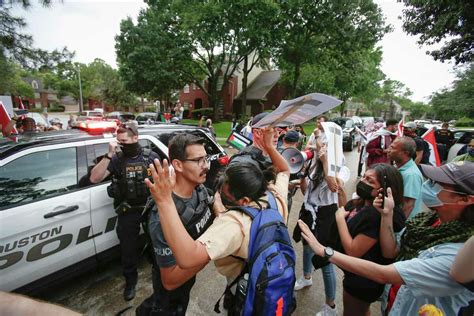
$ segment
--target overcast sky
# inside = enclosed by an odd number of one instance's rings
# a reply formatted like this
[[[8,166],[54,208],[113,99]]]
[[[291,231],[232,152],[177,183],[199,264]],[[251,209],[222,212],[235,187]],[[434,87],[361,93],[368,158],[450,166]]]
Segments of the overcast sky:
[[[135,18],[145,5],[142,1],[134,0],[63,0],[63,4],[55,2],[51,8],[43,8],[36,4],[28,10],[16,9],[12,12],[16,15],[23,16],[28,24],[25,32],[32,34],[35,42],[36,47],[49,50],[66,46],[70,50],[76,52],[75,60],[79,62],[88,63],[99,57],[116,69],[115,44],[114,36],[118,34],[120,21],[128,16]],[[403,5],[393,0],[374,0],[381,6],[388,23],[394,27],[394,31],[386,35],[380,44],[383,49],[382,71],[391,79],[402,81],[413,93],[412,100],[417,101],[425,101],[434,92],[450,85],[454,79],[453,64],[436,62],[429,56],[425,54],[426,48],[419,48],[416,43],[416,38],[408,36],[402,31],[401,22],[398,18],[401,14]]]

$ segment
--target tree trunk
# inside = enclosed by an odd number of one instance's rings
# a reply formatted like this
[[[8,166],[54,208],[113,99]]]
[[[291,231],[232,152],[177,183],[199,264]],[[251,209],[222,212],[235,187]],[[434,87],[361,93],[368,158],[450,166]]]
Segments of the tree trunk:
[[[339,107],[340,112],[340,116],[342,117],[344,116],[344,112],[346,103],[346,100],[345,99],[341,100],[343,101]]]
[[[298,60],[295,64],[294,71],[294,75],[290,93],[292,99],[296,97],[296,92],[297,84],[299,80],[300,74],[300,70],[301,66],[299,61]]]
[[[209,105],[213,110],[213,116],[212,118],[213,122],[216,122],[218,117],[218,106],[217,87],[218,77],[209,77],[208,79],[208,83],[209,91],[208,89],[209,95]]]
[[[248,56],[245,56],[244,61],[244,65],[242,83],[242,109],[244,114],[245,112],[245,115],[251,115],[251,113],[247,113],[246,106],[247,108],[247,93],[248,73]]]

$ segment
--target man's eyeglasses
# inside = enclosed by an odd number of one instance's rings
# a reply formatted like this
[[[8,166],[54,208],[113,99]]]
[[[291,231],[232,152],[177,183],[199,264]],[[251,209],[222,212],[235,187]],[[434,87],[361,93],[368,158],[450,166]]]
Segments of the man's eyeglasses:
[[[210,164],[211,158],[210,156],[205,156],[196,158],[189,159],[185,159],[182,161],[188,161],[195,162],[199,165],[197,166],[203,167],[209,164]]]

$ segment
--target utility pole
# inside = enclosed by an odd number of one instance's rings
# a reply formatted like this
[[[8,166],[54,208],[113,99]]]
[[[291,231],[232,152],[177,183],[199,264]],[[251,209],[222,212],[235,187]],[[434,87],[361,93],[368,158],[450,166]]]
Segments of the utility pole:
[[[79,98],[80,96],[79,105],[79,112],[83,112],[83,104],[82,91],[82,87],[80,73],[80,67],[79,65],[77,69],[78,73],[79,89]]]

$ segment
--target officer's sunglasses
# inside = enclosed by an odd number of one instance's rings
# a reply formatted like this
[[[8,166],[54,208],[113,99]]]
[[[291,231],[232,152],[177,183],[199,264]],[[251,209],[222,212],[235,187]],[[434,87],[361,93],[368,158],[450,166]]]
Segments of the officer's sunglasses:
[[[184,162],[189,161],[194,162],[198,164],[198,166],[203,167],[208,165],[209,163],[210,165],[211,157],[208,155],[206,155],[206,156],[189,159],[183,159]]]

